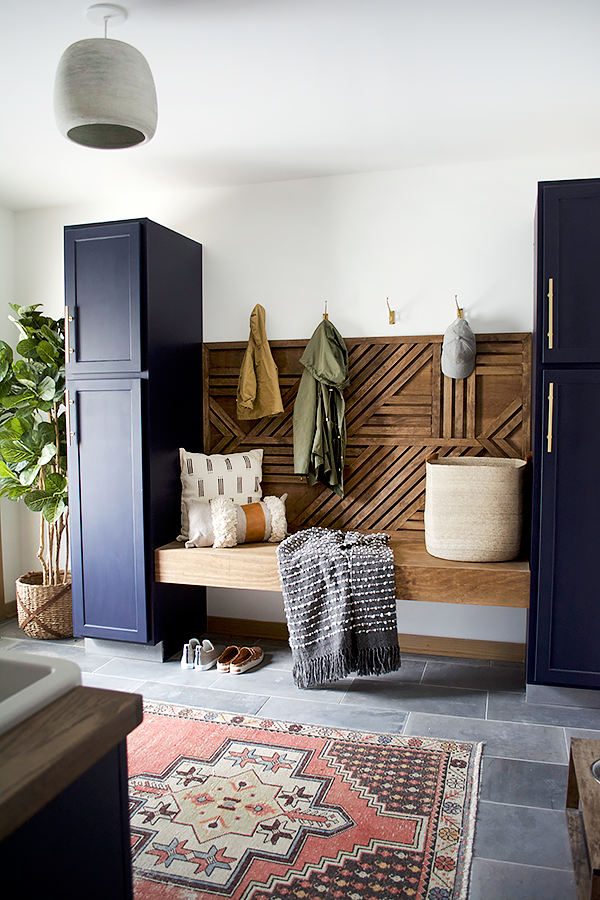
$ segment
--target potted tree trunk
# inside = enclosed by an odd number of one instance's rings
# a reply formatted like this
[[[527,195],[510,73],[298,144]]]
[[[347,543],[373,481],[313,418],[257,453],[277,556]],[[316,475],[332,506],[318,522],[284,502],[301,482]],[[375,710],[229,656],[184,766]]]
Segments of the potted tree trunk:
[[[28,508],[40,514],[40,540],[38,554],[42,571],[26,573],[17,580],[17,607],[19,626],[31,637],[46,639],[72,636],[72,609],[70,576],[67,570],[68,550],[68,503],[66,457],[64,319],[55,320],[38,312],[39,304],[23,307],[10,303],[15,315],[8,318],[18,327],[21,337],[16,347],[17,359],[8,343],[0,340],[0,495],[15,501],[23,500]],[[61,559],[66,560],[61,570]]]

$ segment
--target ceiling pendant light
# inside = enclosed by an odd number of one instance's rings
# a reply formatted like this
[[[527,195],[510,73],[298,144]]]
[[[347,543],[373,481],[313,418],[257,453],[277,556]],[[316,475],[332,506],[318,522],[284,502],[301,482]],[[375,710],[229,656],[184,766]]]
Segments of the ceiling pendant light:
[[[81,145],[102,149],[114,149],[125,148],[148,142],[155,133],[157,121],[157,99],[152,73],[144,56],[130,44],[107,38],[107,24],[118,25],[125,21],[128,12],[121,7],[110,4],[97,4],[87,9],[87,18],[97,24],[104,25],[104,38],[82,40],[73,44],[66,49],[59,62],[55,80],[54,107],[57,126],[62,135]]]

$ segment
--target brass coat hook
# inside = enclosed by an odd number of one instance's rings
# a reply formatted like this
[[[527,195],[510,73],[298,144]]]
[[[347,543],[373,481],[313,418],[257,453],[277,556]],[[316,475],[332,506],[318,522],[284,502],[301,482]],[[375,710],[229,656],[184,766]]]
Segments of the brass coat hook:
[[[386,298],[387,308],[388,306],[389,318],[389,324],[395,324],[395,311],[390,308],[389,302],[389,298]]]

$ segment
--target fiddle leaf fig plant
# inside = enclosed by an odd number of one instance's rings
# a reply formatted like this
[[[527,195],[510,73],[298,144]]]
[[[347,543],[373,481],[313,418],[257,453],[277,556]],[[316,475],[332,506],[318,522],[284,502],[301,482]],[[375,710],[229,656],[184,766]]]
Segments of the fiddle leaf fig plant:
[[[37,554],[42,568],[44,585],[56,585],[67,581],[67,566],[60,570],[61,550],[65,551],[68,560],[68,503],[66,447],[64,319],[52,319],[39,312],[40,304],[23,307],[9,303],[15,314],[8,316],[22,334],[15,351],[21,358],[15,359],[12,347],[0,340],[0,495],[15,501],[22,499],[28,508],[40,514],[40,545]]]

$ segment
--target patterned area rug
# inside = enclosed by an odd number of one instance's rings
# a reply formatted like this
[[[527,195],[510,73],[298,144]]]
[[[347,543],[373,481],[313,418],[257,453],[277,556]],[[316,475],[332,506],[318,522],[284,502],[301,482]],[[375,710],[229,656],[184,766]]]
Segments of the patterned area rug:
[[[146,702],[144,721],[128,738],[128,748],[133,867],[136,900],[331,900],[464,900],[467,896],[482,745],[390,734],[357,732]]]

